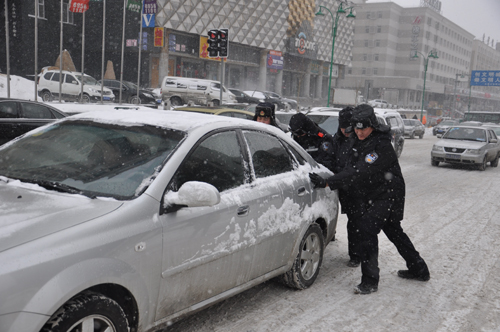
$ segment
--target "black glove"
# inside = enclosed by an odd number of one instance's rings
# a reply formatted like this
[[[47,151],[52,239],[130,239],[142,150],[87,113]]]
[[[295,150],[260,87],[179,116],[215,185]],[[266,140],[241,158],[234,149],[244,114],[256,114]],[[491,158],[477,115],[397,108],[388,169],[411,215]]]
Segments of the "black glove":
[[[327,183],[326,179],[315,173],[309,173],[309,176],[311,181],[314,185],[314,188],[326,188],[327,184]]]

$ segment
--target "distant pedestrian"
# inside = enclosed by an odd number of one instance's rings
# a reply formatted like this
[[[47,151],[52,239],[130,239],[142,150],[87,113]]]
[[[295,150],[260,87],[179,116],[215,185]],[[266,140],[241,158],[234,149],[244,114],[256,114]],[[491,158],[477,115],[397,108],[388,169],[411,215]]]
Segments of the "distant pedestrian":
[[[404,214],[405,190],[405,184],[396,153],[391,145],[390,128],[385,125],[380,125],[371,106],[364,104],[356,107],[353,112],[351,123],[355,130],[356,135],[353,139],[349,160],[346,168],[339,173],[325,179],[315,173],[310,173],[310,177],[316,188],[324,188],[328,186],[333,190],[348,186],[349,195],[354,198],[357,205],[358,213],[354,220],[355,227],[359,232],[359,253],[361,260],[362,279],[360,284],[353,289],[356,294],[369,294],[378,290],[379,277],[378,256],[378,233],[382,230],[397,249],[400,254],[405,260],[408,269],[398,271],[398,276],[402,278],[427,281],[431,278],[427,266],[400,225]]]
[[[299,112],[292,116],[289,123],[289,129],[292,134],[293,139],[307,151],[315,161],[323,165],[332,171],[334,161],[333,150],[333,137],[321,128],[304,114]]]

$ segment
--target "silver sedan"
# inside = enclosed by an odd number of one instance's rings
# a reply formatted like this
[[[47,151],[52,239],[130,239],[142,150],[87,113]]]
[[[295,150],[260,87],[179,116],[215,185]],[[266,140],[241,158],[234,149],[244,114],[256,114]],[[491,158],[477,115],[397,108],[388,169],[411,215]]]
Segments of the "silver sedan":
[[[307,174],[312,171],[328,176],[331,172],[313,161],[308,154],[287,135],[274,127],[247,120],[173,111],[120,111],[82,113],[34,130],[0,147],[0,332],[74,331],[78,330],[107,332],[154,331],[167,326],[178,319],[275,277],[290,287],[304,289],[312,285],[319,273],[325,246],[335,237],[338,209],[338,194],[328,189],[313,189]]]
[[[479,169],[484,171],[489,161],[492,167],[497,167],[499,162],[500,150],[498,139],[492,128],[480,126],[464,126],[460,125],[450,127],[447,132],[443,135],[441,139],[434,144],[431,153],[431,165],[438,166],[440,162],[471,165],[476,165]],[[437,137],[441,138],[441,134]]]

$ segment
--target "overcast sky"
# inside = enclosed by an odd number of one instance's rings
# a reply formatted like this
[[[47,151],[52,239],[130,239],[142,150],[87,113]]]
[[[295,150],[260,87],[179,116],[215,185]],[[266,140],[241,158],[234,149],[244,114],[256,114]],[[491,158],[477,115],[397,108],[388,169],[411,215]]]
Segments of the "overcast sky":
[[[448,19],[474,35],[477,39],[482,40],[485,33],[485,41],[490,36],[490,46],[492,38],[495,42],[500,42],[500,0],[441,0],[441,14]],[[416,7],[420,6],[420,0],[368,0],[367,3],[382,2],[393,2],[403,7]]]

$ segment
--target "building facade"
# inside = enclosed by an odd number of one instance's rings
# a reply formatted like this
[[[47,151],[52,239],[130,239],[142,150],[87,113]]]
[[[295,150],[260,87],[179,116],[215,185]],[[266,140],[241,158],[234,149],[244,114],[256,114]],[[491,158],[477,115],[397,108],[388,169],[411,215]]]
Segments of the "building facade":
[[[358,8],[355,28],[352,66],[348,67],[345,79],[339,80],[338,87],[353,88],[361,90],[366,99],[386,99],[389,103],[403,107],[417,109],[422,108],[422,96],[425,75],[425,98],[423,106],[430,114],[447,115],[456,111],[463,112],[469,107],[468,85],[471,71],[479,69],[500,70],[500,52],[487,44],[474,39],[473,35],[445,17],[437,10],[427,7],[404,8],[394,3],[367,3]],[[489,103],[485,101],[485,94],[480,92],[480,88],[472,87],[471,104],[479,110],[485,105],[499,105],[500,91],[498,87],[489,87]],[[431,51],[436,53],[439,58],[429,57]],[[424,69],[427,61],[427,70]]]

